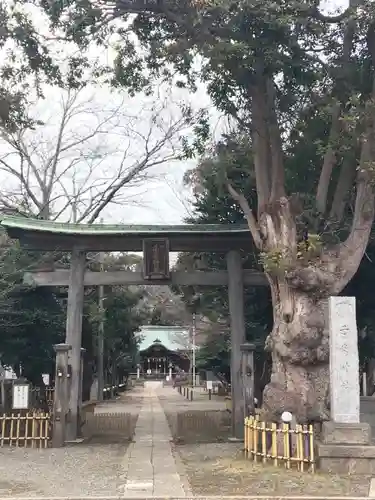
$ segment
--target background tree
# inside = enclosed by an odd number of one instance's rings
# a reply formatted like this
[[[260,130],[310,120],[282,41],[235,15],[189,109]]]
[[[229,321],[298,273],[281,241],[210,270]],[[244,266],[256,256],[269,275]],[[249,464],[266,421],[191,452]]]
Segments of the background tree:
[[[19,5],[16,9],[10,2],[3,2],[0,7],[1,26],[0,31],[0,48],[5,56],[0,66],[0,125],[10,131],[14,130],[20,125],[31,125],[25,110],[28,94],[35,90],[30,82],[34,79],[39,83],[46,78],[52,83],[59,81],[59,73],[57,67],[50,57],[45,43],[35,27],[31,13]],[[37,89],[41,88],[37,84]]]
[[[224,332],[213,332],[213,334],[208,336],[206,340],[202,345],[197,353],[196,362],[197,371],[203,370],[207,371],[211,371],[217,376],[229,383],[230,381],[230,331]]]
[[[0,353],[2,365],[11,367],[16,374],[26,377],[33,385],[43,387],[42,377],[43,373],[53,374],[55,356],[53,345],[63,341],[65,334],[65,322],[64,309],[57,295],[48,289],[33,289],[23,285],[23,273],[38,262],[38,256],[34,253],[28,252],[2,235],[2,242],[0,248],[0,263],[1,269],[0,292],[0,326],[2,334],[2,343]]]
[[[28,112],[38,122],[31,131],[28,127],[19,127],[12,132],[3,127],[0,131],[0,142],[3,152],[0,156],[0,170],[4,182],[0,191],[0,207],[9,212],[51,220],[59,220],[79,222],[94,222],[108,206],[116,204],[129,205],[140,203],[140,198],[145,189],[145,184],[161,176],[164,164],[170,165],[183,157],[189,130],[199,115],[188,109],[172,103],[161,98],[154,102],[147,97],[139,110],[134,109],[135,103],[130,98],[114,98],[103,107],[88,89],[59,91],[59,102],[56,102],[56,89],[49,90],[54,104],[47,110],[41,99]],[[134,112],[125,111],[125,107],[133,108]]]
[[[126,378],[133,369],[134,372],[139,339],[137,333],[147,319],[146,314],[141,310],[137,306],[142,296],[142,291],[132,292],[126,287],[120,286],[114,287],[105,287],[104,332],[104,354],[105,352],[104,363],[105,378],[108,384],[114,385],[118,382],[119,377]],[[93,326],[95,332],[98,332],[101,312],[98,307],[98,296],[96,288],[90,295],[89,303],[88,304],[90,321]]]

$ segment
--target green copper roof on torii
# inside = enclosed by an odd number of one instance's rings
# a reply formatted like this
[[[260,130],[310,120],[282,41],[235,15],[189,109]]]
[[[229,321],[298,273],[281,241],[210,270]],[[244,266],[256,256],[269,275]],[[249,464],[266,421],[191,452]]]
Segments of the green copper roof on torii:
[[[63,235],[120,235],[135,235],[140,234],[152,236],[161,236],[169,234],[198,234],[243,233],[249,233],[248,225],[231,224],[227,225],[219,224],[195,224],[173,225],[124,225],[118,224],[114,225],[102,224],[77,224],[54,222],[28,218],[9,216],[3,216],[0,221],[1,225],[7,229],[16,229],[29,232],[53,233]]]
[[[21,244],[35,250],[48,251],[52,250],[69,251],[75,248],[88,252],[93,251],[125,251],[142,252],[144,248],[144,241],[150,239],[168,239],[169,252],[206,252],[210,251],[226,253],[231,250],[251,250],[251,238],[247,225],[196,224],[176,225],[115,225],[93,224],[73,224],[54,222],[10,216],[2,216],[0,223],[11,238],[20,240]]]

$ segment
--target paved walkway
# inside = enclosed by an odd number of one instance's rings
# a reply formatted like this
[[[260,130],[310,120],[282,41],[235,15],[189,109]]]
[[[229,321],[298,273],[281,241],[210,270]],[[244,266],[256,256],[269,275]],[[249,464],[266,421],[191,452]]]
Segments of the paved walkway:
[[[165,496],[182,497],[192,495],[183,486],[172,451],[171,444],[172,439],[167,420],[158,398],[158,383],[153,384],[149,382],[144,389],[143,403],[139,415],[136,427],[134,441],[128,448],[123,464],[124,472],[123,477],[124,483],[119,492],[126,497]]]

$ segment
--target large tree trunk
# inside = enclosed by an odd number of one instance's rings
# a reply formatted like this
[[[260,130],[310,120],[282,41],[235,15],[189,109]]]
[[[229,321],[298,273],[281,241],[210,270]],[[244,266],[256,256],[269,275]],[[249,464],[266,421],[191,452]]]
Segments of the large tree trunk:
[[[274,291],[274,324],[273,329],[266,342],[266,347],[272,354],[272,371],[270,383],[266,386],[263,396],[263,408],[268,416],[273,419],[278,419],[283,411],[291,411],[300,423],[308,421],[324,420],[329,418],[328,398],[329,384],[329,340],[325,320],[326,299],[317,299],[311,294],[291,289],[288,294],[292,304],[291,322],[286,322],[284,316],[284,307],[277,291],[277,286],[273,285]]]
[[[372,186],[365,178],[357,180],[357,192],[356,207],[352,229],[346,241],[334,247],[318,249],[314,255],[308,252],[309,237],[298,245],[295,221],[292,215],[289,202],[285,197],[269,212],[262,216],[260,226],[264,236],[265,270],[271,286],[274,316],[273,329],[266,342],[266,349],[272,353],[272,370],[271,381],[265,388],[263,400],[263,409],[270,418],[278,418],[284,410],[292,412],[299,422],[329,420],[329,338],[327,304],[329,296],[338,295],[345,287],[357,271],[365,251],[370,233],[374,216],[374,195]]]

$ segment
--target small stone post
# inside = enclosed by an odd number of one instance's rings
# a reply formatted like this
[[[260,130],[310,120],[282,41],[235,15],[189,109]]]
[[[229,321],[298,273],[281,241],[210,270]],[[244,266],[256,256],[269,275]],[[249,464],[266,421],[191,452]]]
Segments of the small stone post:
[[[250,343],[246,343],[240,345],[241,357],[241,372],[243,393],[244,407],[244,418],[254,414],[255,413],[254,398],[254,355],[255,345]]]
[[[84,355],[86,351],[86,349],[85,348],[81,348],[81,356],[80,375],[79,398],[78,402],[79,408],[80,410],[82,408],[83,396],[83,382],[84,362]]]
[[[137,368],[137,380],[140,379],[140,366],[138,363]]]
[[[71,348],[71,346],[67,344],[58,344],[54,346],[56,354],[55,385],[54,397],[53,418],[52,445],[54,447],[60,447],[64,446],[66,438],[66,418],[68,411],[69,398],[68,391],[68,353]]]
[[[172,380],[172,363],[169,363],[169,380]]]

